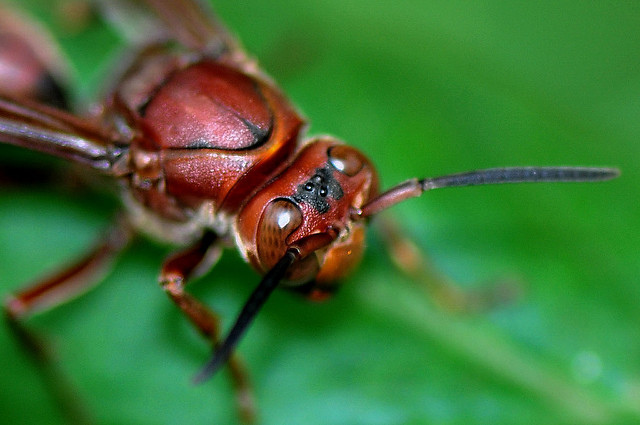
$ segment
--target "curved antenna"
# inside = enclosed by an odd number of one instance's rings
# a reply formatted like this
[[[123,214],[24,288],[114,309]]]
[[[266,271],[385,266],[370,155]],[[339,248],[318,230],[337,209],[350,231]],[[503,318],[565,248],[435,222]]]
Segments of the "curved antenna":
[[[263,278],[259,284],[249,297],[229,333],[222,343],[216,345],[214,354],[198,374],[193,379],[194,383],[200,383],[212,376],[228,359],[248,327],[252,322],[259,310],[283,278],[289,268],[294,262],[297,256],[297,251],[293,249],[288,249],[284,255],[268,273]]]
[[[361,209],[354,211],[353,218],[357,220],[374,215],[381,211],[407,199],[419,196],[426,191],[439,188],[461,186],[472,186],[489,184],[555,182],[591,182],[608,180],[617,177],[621,173],[615,168],[571,167],[508,167],[487,169],[423,179],[412,179],[395,186],[367,203]]]
[[[284,278],[287,272],[294,262],[304,258],[315,251],[333,242],[337,238],[337,233],[331,229],[326,233],[317,233],[301,239],[291,245],[280,259],[265,275],[246,301],[234,324],[225,339],[221,343],[216,344],[213,355],[201,370],[193,379],[194,384],[201,383],[213,375],[225,364],[260,309],[267,300],[273,291]]]

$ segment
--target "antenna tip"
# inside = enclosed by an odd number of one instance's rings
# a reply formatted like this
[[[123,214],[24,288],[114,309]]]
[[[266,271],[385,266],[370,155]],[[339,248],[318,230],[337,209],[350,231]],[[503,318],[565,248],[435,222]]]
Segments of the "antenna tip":
[[[621,173],[620,169],[616,168],[604,168],[603,171],[603,175],[605,179],[613,179],[618,177],[622,174]]]
[[[593,167],[595,168],[583,168],[582,172],[584,176],[584,180],[577,178],[576,181],[605,181],[614,179],[620,176],[621,172],[618,168],[610,167],[603,167],[599,168]],[[575,168],[579,175],[580,173],[580,168]]]
[[[224,362],[224,356],[217,349],[213,356],[197,374],[191,380],[193,385],[197,385],[201,384],[205,381],[212,377],[220,368]]]

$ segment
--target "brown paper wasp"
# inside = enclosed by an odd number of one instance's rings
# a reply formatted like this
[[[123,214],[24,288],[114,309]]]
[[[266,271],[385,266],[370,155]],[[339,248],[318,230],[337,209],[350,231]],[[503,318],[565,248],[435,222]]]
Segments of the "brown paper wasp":
[[[243,418],[253,417],[253,408],[245,370],[233,350],[275,287],[283,287],[314,300],[323,300],[337,290],[337,282],[356,267],[363,253],[366,225],[371,217],[398,203],[436,188],[489,184],[531,182],[591,182],[615,178],[619,171],[611,168],[564,167],[516,167],[487,169],[426,179],[411,179],[381,193],[375,168],[361,152],[330,136],[303,138],[304,119],[213,15],[192,0],[149,0],[130,3],[147,9],[157,22],[155,31],[127,64],[95,110],[80,116],[69,111],[43,46],[45,42],[28,31],[28,24],[3,11],[4,26],[0,32],[0,142],[62,158],[118,181],[124,211],[101,242],[83,258],[66,269],[7,298],[4,310],[12,328],[28,343],[33,339],[20,320],[26,316],[56,305],[87,288],[94,274],[125,247],[133,233],[143,233],[181,248],[162,265],[159,282],[163,290],[203,336],[214,345],[214,354],[194,380],[200,383],[226,364],[231,371]],[[220,337],[217,316],[184,289],[188,280],[209,270],[223,247],[235,246],[251,266],[263,275],[226,336]],[[393,248],[401,257],[403,239],[391,236]]]

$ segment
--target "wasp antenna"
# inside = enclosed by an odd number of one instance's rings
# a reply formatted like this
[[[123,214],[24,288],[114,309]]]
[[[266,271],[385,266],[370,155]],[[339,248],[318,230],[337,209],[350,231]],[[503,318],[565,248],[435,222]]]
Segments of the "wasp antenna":
[[[259,284],[249,297],[242,309],[236,321],[226,337],[221,343],[216,345],[213,355],[198,374],[193,378],[193,382],[197,384],[201,383],[209,378],[216,373],[218,369],[226,363],[235,348],[260,309],[265,302],[284,277],[287,271],[299,255],[298,249],[293,248],[286,251],[284,255],[268,273],[263,278]]]
[[[612,168],[566,167],[509,167],[481,170],[420,180],[424,191],[442,187],[461,186],[467,186],[487,184],[517,183],[530,182],[588,182],[608,180],[619,176],[619,170]]]
[[[249,297],[234,324],[226,337],[220,344],[216,344],[214,352],[211,358],[193,379],[194,384],[201,383],[216,373],[218,369],[226,363],[235,348],[260,309],[274,290],[283,279],[289,269],[295,261],[304,258],[315,251],[332,243],[338,237],[338,232],[334,229],[330,229],[325,233],[315,233],[300,239],[290,245],[286,252],[280,259],[264,276],[256,288]]]
[[[488,184],[554,182],[591,182],[607,180],[617,177],[621,173],[615,168],[573,167],[508,167],[487,169],[423,179],[413,179],[400,184],[392,188],[370,201],[354,214],[355,219],[365,218],[376,214],[381,211],[407,199],[419,196],[426,191],[439,188],[461,186],[471,186]]]

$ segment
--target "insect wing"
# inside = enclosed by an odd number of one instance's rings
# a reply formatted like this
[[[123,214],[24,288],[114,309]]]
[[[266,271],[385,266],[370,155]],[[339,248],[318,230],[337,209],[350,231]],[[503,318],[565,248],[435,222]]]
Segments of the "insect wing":
[[[88,122],[64,111],[38,104],[25,101],[18,102],[7,98],[0,97],[0,143],[5,143],[45,153],[89,166],[104,171],[110,171],[118,155],[117,149],[108,146],[109,139],[98,128],[94,127]]]
[[[130,40],[137,43],[147,43],[154,40],[175,40],[188,48],[214,56],[222,54],[229,54],[236,58],[244,58],[245,54],[239,44],[230,34],[211,9],[201,2],[194,0],[137,0],[133,1],[117,0],[100,0],[99,5],[117,28]]]

